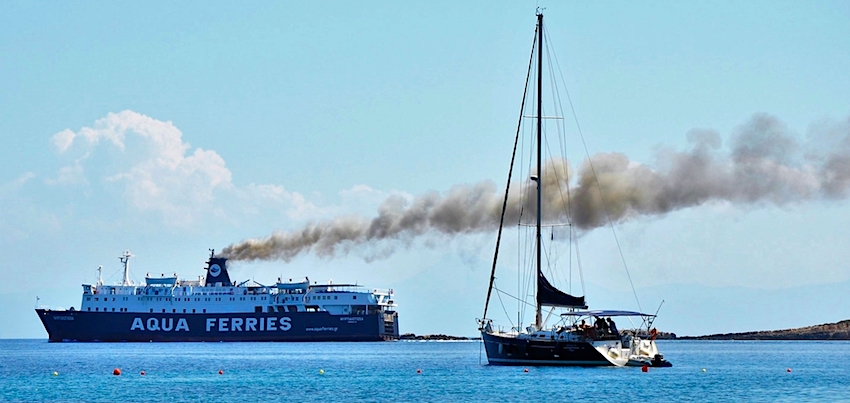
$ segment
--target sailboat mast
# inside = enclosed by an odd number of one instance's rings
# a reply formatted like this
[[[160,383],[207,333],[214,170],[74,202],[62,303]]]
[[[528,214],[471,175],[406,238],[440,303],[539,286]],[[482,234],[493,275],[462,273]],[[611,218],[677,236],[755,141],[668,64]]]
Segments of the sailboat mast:
[[[537,192],[537,206],[536,229],[536,249],[537,271],[536,282],[539,286],[539,280],[542,274],[541,231],[542,203],[542,134],[542,70],[543,32],[543,17],[542,13],[537,13],[538,25],[538,47],[537,90]],[[537,329],[542,328],[542,313],[540,300],[537,297],[535,324]]]

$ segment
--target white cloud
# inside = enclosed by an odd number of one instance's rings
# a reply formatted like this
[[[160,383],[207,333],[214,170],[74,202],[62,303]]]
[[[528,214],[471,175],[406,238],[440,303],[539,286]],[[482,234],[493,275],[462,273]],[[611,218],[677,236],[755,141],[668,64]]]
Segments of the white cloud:
[[[76,132],[66,129],[52,136],[52,143],[60,154],[64,154],[76,143],[88,147],[86,154],[69,165],[60,168],[55,179],[45,180],[49,184],[72,184],[100,183],[121,186],[129,205],[140,211],[151,211],[161,213],[166,223],[172,225],[188,225],[204,215],[213,212],[218,216],[227,216],[231,219],[239,219],[248,216],[272,216],[275,212],[284,211],[287,217],[296,221],[320,217],[330,212],[310,202],[300,193],[288,191],[281,185],[267,184],[252,184],[239,188],[232,183],[232,175],[223,158],[214,151],[197,148],[192,151],[189,143],[183,141],[181,131],[170,122],[163,122],[135,112],[127,110],[119,113],[113,113]],[[95,166],[95,158],[87,158],[98,147],[102,147],[104,142],[121,151],[116,164],[109,165],[98,159],[99,166]],[[100,179],[86,181],[86,175],[96,176]]]
[[[110,113],[105,118],[97,120],[92,127],[85,127],[76,132],[66,129],[54,135],[51,140],[61,154],[68,150],[74,142],[82,141],[91,148],[97,147],[103,140],[123,152],[127,147],[127,136],[137,136],[146,147],[131,152],[133,157],[111,171],[98,173],[106,183],[117,183],[123,185],[125,194],[132,206],[143,211],[156,211],[162,213],[168,223],[190,224],[202,210],[211,206],[215,191],[231,189],[231,173],[227,168],[224,161],[216,152],[198,149],[187,155],[190,145],[182,141],[182,133],[170,122],[163,122],[135,112],[127,110],[119,113]],[[48,183],[73,184],[85,183],[83,164],[88,154],[71,165],[60,168],[57,178]]]
[[[51,141],[57,149],[60,154],[66,152],[73,142],[77,134],[69,129],[66,129],[52,136]]]
[[[32,172],[26,172],[17,178],[13,181],[5,184],[0,185],[0,195],[4,195],[16,191],[22,187],[23,185],[36,176],[36,174]]]
[[[80,161],[76,161],[74,164],[60,168],[56,179],[46,179],[45,182],[51,185],[59,184],[60,185],[68,185],[83,184],[87,183],[82,165],[81,165]]]
[[[283,186],[266,184],[250,184],[240,192],[241,198],[258,206],[277,208],[286,206],[285,211],[286,216],[293,220],[313,219],[327,215],[327,209],[321,208],[310,202],[300,193],[287,191]]]

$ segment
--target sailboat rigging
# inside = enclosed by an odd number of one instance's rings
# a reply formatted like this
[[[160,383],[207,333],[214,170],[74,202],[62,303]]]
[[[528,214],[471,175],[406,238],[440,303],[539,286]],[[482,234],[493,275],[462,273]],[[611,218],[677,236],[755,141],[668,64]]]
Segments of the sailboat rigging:
[[[558,289],[544,273],[543,239],[544,209],[549,207],[544,187],[565,183],[569,194],[569,177],[559,178],[549,166],[544,168],[543,160],[544,136],[543,120],[556,118],[543,115],[543,93],[544,43],[543,14],[538,11],[534,44],[528,70],[519,123],[508,178],[483,316],[478,322],[488,361],[491,365],[620,366],[671,366],[659,351],[655,342],[655,330],[651,327],[656,315],[633,311],[611,310],[589,311],[584,296],[576,296]],[[510,188],[520,135],[529,88],[534,91],[536,107],[534,113],[535,127],[533,164],[536,168],[525,189],[534,188],[534,203],[519,203],[534,210],[533,258],[534,266],[534,324],[522,328],[520,314],[515,325],[506,331],[494,325],[488,311],[494,290],[501,296],[502,290],[495,287],[496,273],[504,228],[509,206]],[[640,318],[640,326],[635,330],[619,332],[612,319],[616,317]],[[565,211],[548,215],[568,218],[567,226],[571,239],[574,232],[570,224],[570,212],[568,206]],[[557,324],[547,327],[546,323],[557,308],[562,310]],[[536,89],[528,85],[536,61]],[[596,321],[594,325],[585,324],[586,320]],[[518,226],[527,227],[521,221]],[[556,175],[554,179],[546,175]],[[547,315],[544,319],[544,307]]]

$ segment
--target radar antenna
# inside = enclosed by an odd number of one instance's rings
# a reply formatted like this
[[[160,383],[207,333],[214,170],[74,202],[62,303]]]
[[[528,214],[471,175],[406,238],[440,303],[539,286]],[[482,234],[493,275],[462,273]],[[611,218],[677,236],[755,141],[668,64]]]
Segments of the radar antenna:
[[[125,250],[124,254],[118,258],[123,263],[124,267],[124,276],[122,285],[127,286],[132,285],[129,278],[129,258],[134,256],[129,250]]]

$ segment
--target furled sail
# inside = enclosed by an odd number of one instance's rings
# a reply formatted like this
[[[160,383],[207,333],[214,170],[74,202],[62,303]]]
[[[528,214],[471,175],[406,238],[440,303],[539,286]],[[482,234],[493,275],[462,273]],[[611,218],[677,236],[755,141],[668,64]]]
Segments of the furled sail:
[[[563,292],[559,290],[550,283],[543,274],[542,272],[538,272],[537,297],[538,304],[542,306],[567,307],[579,308],[586,309],[587,307],[583,296],[577,297]]]

